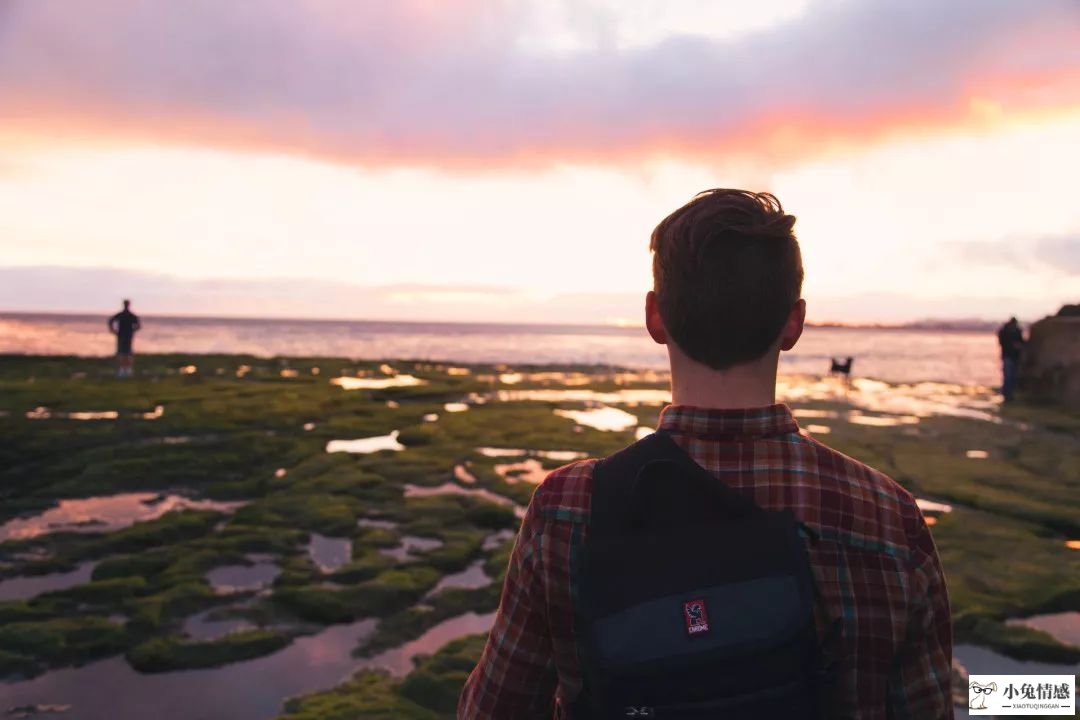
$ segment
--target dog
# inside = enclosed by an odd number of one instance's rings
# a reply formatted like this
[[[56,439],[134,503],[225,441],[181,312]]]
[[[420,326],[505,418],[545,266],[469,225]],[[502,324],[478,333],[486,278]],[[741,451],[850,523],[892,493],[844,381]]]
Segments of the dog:
[[[845,361],[843,362],[836,358],[831,358],[831,365],[830,374],[839,374],[850,378],[854,357],[847,357]]]

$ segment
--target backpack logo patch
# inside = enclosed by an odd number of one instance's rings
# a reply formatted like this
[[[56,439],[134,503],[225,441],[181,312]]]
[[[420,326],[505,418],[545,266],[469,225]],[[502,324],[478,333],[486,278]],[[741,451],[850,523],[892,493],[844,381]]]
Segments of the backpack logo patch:
[[[709,632],[710,629],[708,619],[708,615],[704,599],[700,598],[684,602],[684,619],[688,636],[694,636]]]

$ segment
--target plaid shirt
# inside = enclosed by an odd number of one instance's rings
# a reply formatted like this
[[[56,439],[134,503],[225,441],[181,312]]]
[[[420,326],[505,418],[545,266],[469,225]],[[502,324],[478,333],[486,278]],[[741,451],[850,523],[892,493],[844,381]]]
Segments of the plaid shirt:
[[[846,655],[839,677],[837,717],[865,719],[900,718],[931,720],[953,717],[950,692],[952,641],[948,595],[934,542],[912,495],[886,476],[814,440],[801,431],[786,405],[744,410],[717,410],[671,405],[662,412],[659,425],[702,466],[766,509],[790,508],[816,538],[807,545],[819,595],[819,631],[840,618]],[[580,580],[576,575],[587,535],[594,459],[553,470],[533,496],[511,557],[498,612],[481,659],[465,685],[457,717],[472,719],[566,718],[582,684],[573,606]]]

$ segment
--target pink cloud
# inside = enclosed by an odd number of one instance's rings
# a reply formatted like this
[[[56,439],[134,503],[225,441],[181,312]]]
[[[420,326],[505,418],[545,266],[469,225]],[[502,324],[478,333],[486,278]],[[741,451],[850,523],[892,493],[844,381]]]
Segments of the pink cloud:
[[[521,3],[321,0],[188,0],[184,1],[112,0],[73,4],[56,0],[6,0],[0,7],[0,114],[10,126],[81,135],[111,135],[224,146],[267,148],[359,163],[494,166],[573,160],[609,161],[663,154],[695,156],[731,153],[808,153],[830,142],[859,142],[891,132],[969,122],[972,98],[991,99],[1015,114],[1067,107],[1080,87],[1080,11],[1073,0],[1026,3],[1003,0],[817,2],[797,21],[727,41],[677,36],[652,47],[620,50],[607,47],[549,56],[523,50],[517,39],[529,30]]]

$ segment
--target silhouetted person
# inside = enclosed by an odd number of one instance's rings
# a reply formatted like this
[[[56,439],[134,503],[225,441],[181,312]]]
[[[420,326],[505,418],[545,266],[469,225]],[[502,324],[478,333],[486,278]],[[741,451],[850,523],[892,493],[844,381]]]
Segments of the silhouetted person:
[[[1022,331],[1016,318],[1013,317],[998,330],[998,338],[1001,349],[1003,374],[1002,394],[1006,402],[1013,401],[1016,373],[1023,347],[1025,343]]]
[[[110,318],[108,325],[109,329],[117,338],[117,378],[132,377],[133,367],[133,341],[134,335],[141,327],[139,318],[130,311],[130,301],[125,299],[123,303],[124,309]]]

